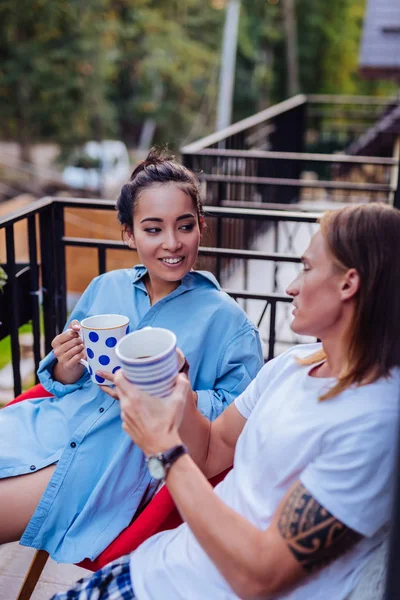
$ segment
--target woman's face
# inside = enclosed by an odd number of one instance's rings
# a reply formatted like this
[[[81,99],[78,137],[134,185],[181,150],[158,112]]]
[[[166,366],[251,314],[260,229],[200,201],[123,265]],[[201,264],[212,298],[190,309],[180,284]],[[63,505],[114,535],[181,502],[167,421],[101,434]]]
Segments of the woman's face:
[[[196,212],[192,198],[172,183],[157,185],[147,189],[141,193],[134,209],[133,228],[133,234],[129,236],[129,245],[137,249],[140,261],[145,265],[151,278],[156,278],[163,281],[170,282],[180,281],[193,266],[197,258],[200,239],[200,231]]]
[[[338,327],[343,313],[343,290],[344,274],[335,268],[332,258],[327,249],[323,236],[319,230],[313,237],[302,258],[303,269],[287,289],[287,293],[293,297],[293,313],[294,319],[291,325],[292,330],[298,334],[308,335],[323,339],[332,332],[338,331]]]

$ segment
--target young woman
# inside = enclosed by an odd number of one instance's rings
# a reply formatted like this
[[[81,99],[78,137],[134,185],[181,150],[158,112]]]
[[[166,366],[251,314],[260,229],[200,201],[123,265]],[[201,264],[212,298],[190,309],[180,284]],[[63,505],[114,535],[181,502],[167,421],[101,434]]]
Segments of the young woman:
[[[354,587],[365,562],[382,540],[382,530],[390,515],[399,414],[400,366],[400,321],[398,317],[400,291],[400,212],[383,204],[351,206],[323,215],[320,229],[303,255],[303,271],[286,291],[293,297],[293,331],[321,338],[321,343],[293,348],[267,364],[244,393],[211,425],[195,411],[190,399],[190,386],[182,374],[168,405],[143,394],[120,374],[116,377],[124,428],[148,456],[152,471],[156,465],[186,522],[179,529],[161,533],[144,542],[133,554],[108,565],[91,578],[78,583],[73,592],[57,594],[53,600],[93,600],[138,598],[145,600],[280,598],[290,600],[345,599]],[[205,478],[221,471],[234,463],[233,468],[214,491]],[[171,457],[168,468],[157,454]],[[191,454],[180,446],[184,440]]]
[[[84,557],[95,558],[130,523],[136,512],[154,493],[157,483],[148,473],[143,453],[122,430],[119,403],[90,380],[89,375],[79,362],[85,353],[76,326],[85,316],[106,313],[119,313],[129,316],[131,331],[148,325],[164,327],[176,332],[178,344],[190,366],[191,395],[193,404],[207,419],[213,420],[243,391],[261,368],[262,356],[258,333],[239,306],[223,292],[211,273],[192,271],[197,255],[203,223],[203,217],[196,178],[192,172],[171,160],[153,153],[134,171],[129,182],[123,187],[117,203],[118,217],[124,229],[129,246],[137,250],[142,266],[107,273],[93,280],[79,301],[65,330],[52,341],[53,351],[42,361],[39,372],[40,382],[55,396],[14,405],[0,411],[0,543],[20,539],[22,544],[44,549],[59,562],[80,562]],[[98,372],[100,378],[109,378],[110,374]]]

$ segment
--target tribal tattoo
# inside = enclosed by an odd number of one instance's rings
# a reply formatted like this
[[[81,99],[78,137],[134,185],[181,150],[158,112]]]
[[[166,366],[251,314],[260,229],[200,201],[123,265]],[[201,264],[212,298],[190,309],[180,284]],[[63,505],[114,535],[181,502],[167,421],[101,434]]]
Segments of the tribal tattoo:
[[[305,571],[311,573],[326,566],[352,548],[363,536],[348,527],[336,518],[317,501],[300,482],[292,491],[285,502],[278,521],[278,528],[292,553]]]

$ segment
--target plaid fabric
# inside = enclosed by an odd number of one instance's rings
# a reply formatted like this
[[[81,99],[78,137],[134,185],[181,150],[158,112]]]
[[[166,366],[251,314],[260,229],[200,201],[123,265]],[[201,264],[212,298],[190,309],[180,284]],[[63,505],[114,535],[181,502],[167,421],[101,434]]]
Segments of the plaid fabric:
[[[135,598],[131,582],[130,573],[130,557],[127,555],[109,564],[89,577],[79,580],[74,587],[65,592],[61,592],[53,596],[51,600],[131,600]]]

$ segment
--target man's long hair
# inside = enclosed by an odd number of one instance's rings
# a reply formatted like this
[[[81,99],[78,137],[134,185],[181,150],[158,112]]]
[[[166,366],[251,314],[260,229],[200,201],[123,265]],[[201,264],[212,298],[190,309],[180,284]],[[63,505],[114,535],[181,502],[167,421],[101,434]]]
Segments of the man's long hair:
[[[360,286],[355,298],[356,305],[353,323],[347,337],[348,341],[348,349],[346,361],[336,383],[320,400],[332,398],[351,386],[371,383],[382,377],[387,377],[393,367],[400,366],[400,211],[390,206],[379,203],[348,206],[341,209],[324,213],[320,220],[321,231],[336,268],[342,272],[354,267],[359,274]],[[322,350],[298,361],[304,365],[312,365],[327,357]]]

